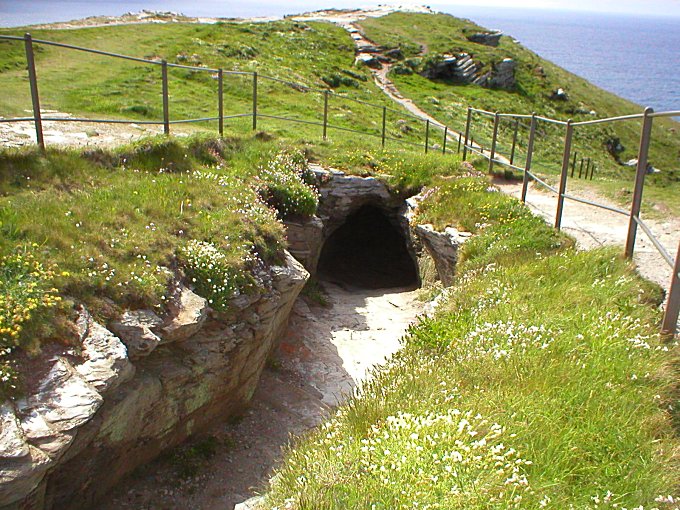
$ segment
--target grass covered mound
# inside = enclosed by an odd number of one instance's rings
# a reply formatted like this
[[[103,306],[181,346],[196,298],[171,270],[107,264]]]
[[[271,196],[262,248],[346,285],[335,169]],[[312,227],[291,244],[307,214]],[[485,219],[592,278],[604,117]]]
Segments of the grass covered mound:
[[[113,318],[127,308],[155,308],[162,314],[177,278],[184,278],[218,311],[227,309],[229,300],[239,293],[250,292],[256,284],[250,273],[254,267],[279,263],[285,245],[284,230],[279,217],[314,214],[318,200],[316,188],[300,180],[288,187],[276,184],[294,180],[308,163],[302,154],[274,143],[235,139],[227,140],[197,137],[182,140],[157,138],[113,151],[74,151],[49,149],[45,156],[36,151],[7,151],[0,154],[0,290],[0,392],[5,395],[16,385],[15,352],[37,353],[43,341],[76,342],[69,327],[73,306],[82,303],[103,322]],[[261,198],[275,188],[277,201],[270,203]],[[266,180],[255,179],[261,166],[269,169]]]
[[[679,443],[673,424],[677,395],[677,345],[662,342],[657,335],[659,290],[636,275],[630,265],[609,249],[576,252],[566,240],[509,198],[485,189],[483,182],[467,178],[441,187],[425,205],[420,217],[441,224],[446,206],[465,205],[450,210],[452,225],[473,217],[477,235],[464,246],[462,272],[435,315],[413,325],[403,340],[404,347],[326,423],[289,450],[266,500],[268,508],[306,509],[323,508],[443,509],[570,508],[675,508],[667,495],[677,493]]]
[[[255,291],[254,267],[279,263],[286,244],[282,219],[314,214],[319,200],[307,158],[336,165],[349,172],[380,177],[398,194],[414,193],[438,175],[458,175],[462,170],[458,159],[437,154],[426,155],[366,148],[346,138],[313,146],[305,142],[266,141],[272,136],[237,137],[218,139],[203,134],[185,138],[155,137],[113,150],[91,149],[82,152],[49,148],[44,155],[36,149],[0,151],[0,376],[0,395],[20,393],[17,361],[38,353],[46,342],[56,341],[78,347],[72,324],[74,305],[83,304],[101,321],[108,322],[127,309],[150,308],[162,314],[178,278],[189,284],[218,311],[226,309],[234,295]]]

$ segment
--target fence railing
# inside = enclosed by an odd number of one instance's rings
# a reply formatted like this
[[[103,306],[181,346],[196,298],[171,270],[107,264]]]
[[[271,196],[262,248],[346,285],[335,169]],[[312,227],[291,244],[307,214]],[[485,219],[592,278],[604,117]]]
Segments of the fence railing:
[[[0,123],[22,122],[27,121],[34,122],[37,142],[41,149],[46,148],[42,123],[46,121],[102,123],[115,124],[162,125],[164,134],[170,134],[170,125],[217,121],[219,134],[223,136],[225,120],[251,117],[252,121],[252,129],[256,130],[262,119],[268,119],[319,126],[324,140],[332,129],[380,139],[381,146],[385,147],[387,141],[391,141],[404,145],[423,148],[425,152],[442,147],[442,153],[454,152],[446,147],[446,137],[441,145],[432,142],[430,127],[437,127],[447,133],[448,129],[443,125],[422,119],[408,112],[372,103],[348,96],[335,93],[329,89],[321,89],[279,78],[263,75],[256,72],[235,71],[199,66],[194,66],[136,57],[57,42],[35,39],[28,33],[23,36],[0,35],[0,40],[12,40],[24,43],[32,106],[32,116],[0,119]],[[136,62],[161,68],[162,120],[114,119],[67,117],[53,117],[42,115],[34,51],[35,44],[56,47]],[[173,68],[210,73],[217,79],[217,115],[184,119],[171,119],[168,70]],[[323,98],[322,120],[314,120],[295,118],[271,114],[263,111],[259,92],[262,81],[278,83],[303,93],[321,94]],[[351,102],[379,110],[381,119],[381,129],[377,132],[363,130],[332,124],[329,120],[329,105],[331,101],[342,101]],[[252,105],[250,111],[225,116],[224,101],[224,79],[228,76],[239,76],[252,79]],[[388,131],[387,114],[394,114],[422,124],[425,133],[424,142],[420,143],[390,135]]]
[[[565,199],[579,202],[610,211],[628,218],[628,229],[624,253],[627,258],[631,258],[634,252],[638,227],[643,231],[664,261],[670,267],[672,274],[662,326],[662,334],[673,334],[677,329],[680,306],[680,240],[675,258],[671,255],[640,216],[645,178],[648,172],[648,158],[654,118],[680,116],[680,111],[655,112],[647,107],[643,113],[579,122],[557,120],[536,115],[502,114],[469,107],[465,129],[463,160],[469,151],[488,159],[490,171],[495,163],[523,172],[522,201],[526,201],[529,181],[533,180],[543,187],[557,194],[557,200],[554,227],[559,230],[562,222]],[[642,120],[631,206],[630,211],[578,197],[567,193],[567,183],[571,165],[571,177],[573,177],[575,166],[575,153],[572,154],[572,144],[575,128],[631,120]],[[558,188],[552,186],[536,175],[532,170],[532,163],[537,126],[540,121],[559,126],[565,129]],[[490,149],[487,153],[480,145],[473,143],[472,120],[473,113],[493,118]],[[499,123],[500,118],[509,118],[515,120],[511,153],[511,158],[500,157],[496,151]],[[514,164],[517,140],[517,127],[521,118],[530,120],[529,132],[524,166],[520,167]],[[586,168],[586,178],[591,171],[591,180],[594,167],[589,161]],[[583,159],[582,159],[579,178],[583,170]]]
[[[423,149],[426,153],[435,149],[445,153],[462,151],[464,161],[469,153],[476,153],[488,160],[488,170],[492,171],[495,163],[522,172],[523,180],[521,198],[525,202],[530,180],[557,194],[555,229],[561,228],[565,199],[601,208],[628,217],[628,230],[624,253],[627,258],[633,257],[638,227],[642,230],[671,269],[672,274],[662,328],[663,334],[673,334],[677,329],[680,306],[680,242],[676,258],[672,257],[640,216],[653,119],[659,117],[680,117],[680,111],[657,112],[648,107],[643,113],[578,122],[557,120],[537,115],[492,112],[468,107],[464,130],[455,130],[446,125],[402,111],[343,95],[336,94],[329,89],[319,89],[254,72],[231,71],[222,69],[170,63],[165,60],[151,60],[45,40],[34,39],[27,33],[23,37],[0,35],[0,39],[20,41],[24,43],[33,112],[33,116],[0,119],[2,123],[26,121],[34,122],[38,146],[45,149],[42,121],[106,123],[133,123],[147,125],[163,125],[164,134],[170,134],[170,125],[177,124],[217,121],[219,134],[223,136],[225,120],[252,117],[252,130],[258,129],[259,119],[270,119],[320,126],[324,141],[331,129],[379,138],[383,148],[388,140]],[[161,67],[162,120],[104,119],[42,116],[33,44],[53,46],[157,66]],[[575,128],[631,120],[642,120],[634,187],[631,207],[628,211],[566,193],[570,167],[573,179],[577,163],[577,154],[572,152],[572,144]],[[211,73],[217,78],[217,116],[171,120],[168,77],[169,67]],[[303,93],[323,94],[322,121],[310,120],[263,113],[258,97],[260,79],[283,84]],[[532,171],[532,163],[538,123],[546,123],[565,130],[558,188],[551,186]],[[381,129],[376,133],[329,123],[329,104],[332,99],[356,103],[381,110]],[[224,77],[230,75],[252,77],[252,106],[250,111],[225,116],[224,103]],[[419,143],[387,135],[387,113],[392,113],[424,123],[424,143]],[[486,152],[481,143],[475,143],[472,121],[473,113],[493,118],[490,148]],[[501,121],[512,123],[512,144],[509,156],[501,155],[498,144],[499,128]],[[519,167],[517,150],[519,127],[528,122],[528,137],[523,165]],[[595,167],[589,158],[581,158],[578,176],[582,177],[585,163],[585,177],[592,179]],[[432,144],[432,127],[442,132],[441,144]],[[455,151],[447,147],[447,141],[455,145]]]

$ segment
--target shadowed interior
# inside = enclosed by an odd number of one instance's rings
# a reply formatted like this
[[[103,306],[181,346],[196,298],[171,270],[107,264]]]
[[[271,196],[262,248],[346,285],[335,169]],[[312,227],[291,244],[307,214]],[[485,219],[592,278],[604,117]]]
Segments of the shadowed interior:
[[[364,206],[347,218],[346,222],[331,234],[324,244],[319,261],[318,272],[321,279],[356,287],[372,289],[402,287],[416,287],[419,282],[417,268],[407,249],[406,239],[401,231],[391,223],[384,213],[379,208],[372,206]]]

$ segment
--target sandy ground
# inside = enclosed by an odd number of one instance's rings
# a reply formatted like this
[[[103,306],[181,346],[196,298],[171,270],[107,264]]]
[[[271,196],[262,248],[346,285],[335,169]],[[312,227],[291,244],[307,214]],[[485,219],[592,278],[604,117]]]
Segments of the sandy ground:
[[[153,135],[163,133],[163,127],[154,125],[141,125],[133,123],[117,124],[109,124],[86,122],[43,121],[43,138],[46,146],[91,147],[111,147]],[[31,120],[7,123],[0,122],[0,147],[10,147],[33,146],[37,143],[35,125]],[[69,114],[53,110],[41,110],[42,116],[50,118],[66,118],[73,117]],[[174,134],[180,136],[186,132],[186,128],[173,126],[171,129]],[[32,112],[26,112],[26,116],[32,116]]]
[[[213,458],[202,461],[195,477],[183,478],[177,474],[177,460],[165,458],[145,466],[120,484],[98,508],[102,510],[131,509],[216,509],[227,510],[257,493],[258,488],[265,487],[274,467],[281,457],[281,448],[288,443],[291,436],[298,436],[321,422],[352,388],[365,379],[370,368],[382,362],[400,347],[399,340],[408,326],[422,310],[423,304],[416,299],[417,290],[347,290],[332,284],[324,284],[331,306],[323,307],[299,299],[295,306],[286,336],[282,339],[273,363],[264,372],[258,389],[250,407],[238,423],[217,424],[208,434],[216,438],[219,445]]]

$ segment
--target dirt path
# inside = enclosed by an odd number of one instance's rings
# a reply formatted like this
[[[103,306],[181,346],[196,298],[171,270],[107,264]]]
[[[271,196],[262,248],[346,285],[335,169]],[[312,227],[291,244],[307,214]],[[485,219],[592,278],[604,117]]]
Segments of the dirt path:
[[[141,138],[163,133],[163,127],[152,125],[140,125],[133,122],[112,124],[85,122],[75,122],[43,121],[43,135],[46,146],[93,147],[112,147],[137,140]],[[37,142],[35,127],[33,121],[19,121],[21,122],[0,123],[0,147],[9,147],[34,146]],[[53,110],[41,110],[42,115],[51,118],[69,118],[73,115]],[[188,132],[187,128],[173,126],[173,135],[182,136]],[[33,115],[31,110],[27,115]]]
[[[379,291],[347,290],[332,284],[325,284],[330,306],[324,307],[299,299],[295,306],[286,336],[282,340],[273,365],[265,369],[260,384],[250,407],[241,421],[235,424],[219,424],[207,434],[216,440],[217,447],[213,458],[200,460],[195,474],[187,478],[177,474],[184,462],[182,455],[168,456],[142,468],[117,488],[98,508],[102,510],[133,509],[166,509],[227,510],[254,495],[256,490],[264,486],[280,457],[281,447],[288,443],[290,436],[298,436],[321,422],[346,393],[362,381],[371,367],[382,362],[399,348],[399,340],[408,326],[422,310],[423,304],[416,299],[416,292],[396,289]]]

